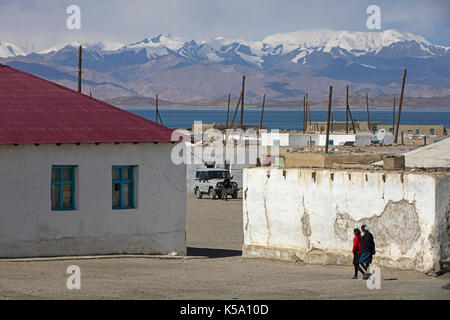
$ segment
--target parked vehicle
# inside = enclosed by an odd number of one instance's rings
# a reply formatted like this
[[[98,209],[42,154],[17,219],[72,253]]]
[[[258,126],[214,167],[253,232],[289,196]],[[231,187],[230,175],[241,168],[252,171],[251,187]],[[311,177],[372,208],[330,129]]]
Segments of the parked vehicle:
[[[196,170],[196,176],[194,186],[194,191],[197,198],[200,199],[203,197],[203,194],[209,194],[210,199],[225,198],[225,193],[235,199],[237,198],[238,189],[238,185],[236,182],[232,182],[232,177],[230,172],[228,169],[212,168],[201,168]]]

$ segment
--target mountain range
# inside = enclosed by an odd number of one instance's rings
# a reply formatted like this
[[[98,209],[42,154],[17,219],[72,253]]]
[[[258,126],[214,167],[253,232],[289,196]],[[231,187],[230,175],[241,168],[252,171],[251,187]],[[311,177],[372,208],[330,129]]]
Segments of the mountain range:
[[[411,97],[429,97],[450,95],[450,47],[435,45],[420,36],[395,30],[388,30],[373,32],[362,32],[327,30],[304,30],[294,32],[270,35],[259,41],[232,40],[221,37],[200,41],[183,39],[169,35],[160,35],[125,45],[115,42],[102,42],[90,44],[77,42],[59,45],[42,51],[29,52],[11,43],[0,42],[0,62],[72,88],[76,88],[78,55],[78,46],[83,44],[83,92],[101,99],[118,99],[126,102],[126,97],[153,97],[158,93],[160,99],[174,103],[193,103],[215,99],[224,100],[230,92],[234,99],[240,94],[242,75],[246,75],[246,101],[253,103],[260,102],[264,93],[268,100],[282,102],[302,100],[306,91],[314,101],[326,101],[330,84],[334,89],[334,96],[339,97],[345,96],[345,87],[349,84],[351,93],[363,95],[367,92],[371,98],[378,96],[399,95],[403,70],[406,67],[408,71],[405,95]]]

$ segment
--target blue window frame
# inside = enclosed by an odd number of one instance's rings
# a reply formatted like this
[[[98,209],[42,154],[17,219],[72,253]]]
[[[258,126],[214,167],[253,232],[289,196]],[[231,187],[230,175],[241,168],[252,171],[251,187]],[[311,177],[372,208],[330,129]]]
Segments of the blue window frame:
[[[134,166],[112,166],[112,209],[127,209],[134,208]]]
[[[75,166],[71,166],[63,165],[65,166],[53,165],[52,167],[51,178],[51,210],[74,210],[75,208],[74,202],[75,194]]]
[[[328,145],[329,145],[333,146],[334,144],[334,140],[333,139],[329,139],[329,141]]]

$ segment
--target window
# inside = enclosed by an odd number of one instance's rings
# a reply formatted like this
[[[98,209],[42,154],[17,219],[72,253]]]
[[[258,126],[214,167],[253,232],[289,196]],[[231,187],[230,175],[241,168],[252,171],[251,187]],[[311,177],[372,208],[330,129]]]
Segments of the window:
[[[415,133],[418,134],[420,133],[420,130],[418,129],[416,129]]]
[[[408,130],[408,134],[412,134],[413,132],[413,130]]]
[[[127,209],[134,208],[134,166],[112,166],[112,209]]]
[[[229,171],[225,171],[226,170],[222,171],[212,171],[208,172],[208,179],[223,179],[231,177]]]
[[[435,129],[434,128],[430,128],[430,135],[434,135],[435,133]]]
[[[52,166],[51,179],[51,210],[74,210],[75,181],[75,166]]]
[[[329,139],[328,144],[328,145],[333,146],[334,144],[334,140],[333,139]]]

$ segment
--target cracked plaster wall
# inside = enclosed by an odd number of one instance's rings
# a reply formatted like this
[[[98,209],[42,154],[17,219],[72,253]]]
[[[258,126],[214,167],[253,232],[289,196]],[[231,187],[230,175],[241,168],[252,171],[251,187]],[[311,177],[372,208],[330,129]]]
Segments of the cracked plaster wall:
[[[351,264],[353,229],[364,224],[369,225],[375,238],[377,253],[374,260],[377,265],[427,272],[435,270],[440,260],[448,258],[449,228],[449,175],[436,175],[423,173],[375,172],[353,170],[251,168],[244,170],[244,256],[297,260],[313,263]]]

